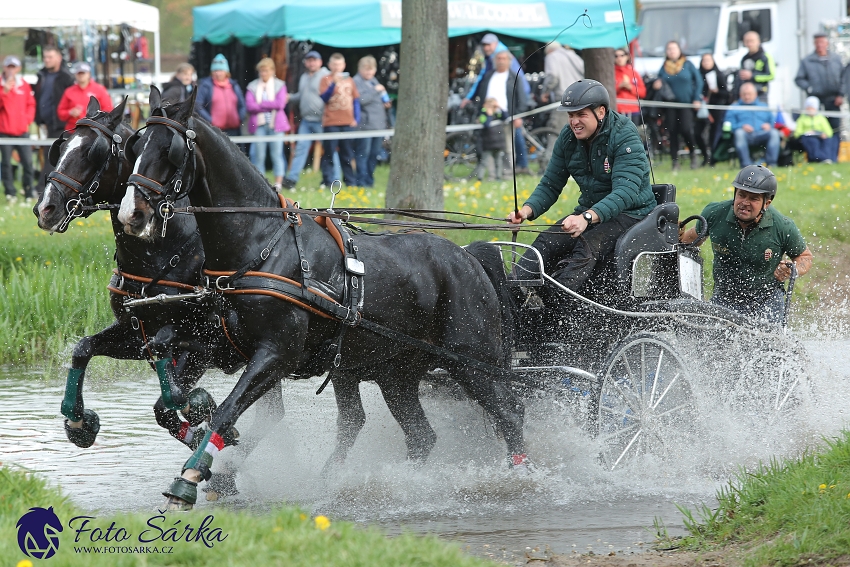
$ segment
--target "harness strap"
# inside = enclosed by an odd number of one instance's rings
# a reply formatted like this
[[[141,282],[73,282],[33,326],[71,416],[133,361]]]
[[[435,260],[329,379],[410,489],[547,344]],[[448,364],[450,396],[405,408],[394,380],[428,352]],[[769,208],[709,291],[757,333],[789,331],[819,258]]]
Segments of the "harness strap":
[[[178,265],[183,255],[194,243],[200,239],[200,232],[197,228],[194,233],[189,238],[168,261],[167,263],[160,268],[156,275],[152,277],[149,285],[154,285],[164,276]]]

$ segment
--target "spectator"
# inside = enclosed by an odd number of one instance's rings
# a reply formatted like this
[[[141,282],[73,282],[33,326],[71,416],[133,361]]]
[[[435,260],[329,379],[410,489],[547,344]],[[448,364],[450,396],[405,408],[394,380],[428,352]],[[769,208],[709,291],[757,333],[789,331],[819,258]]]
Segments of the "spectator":
[[[231,77],[228,61],[221,53],[214,57],[210,68],[211,76],[199,80],[198,91],[195,108],[200,116],[229,135],[238,136],[241,132],[241,125],[245,118],[246,114],[245,100],[241,88]]]
[[[486,33],[481,40],[481,48],[485,58],[483,67],[466,96],[461,102],[461,109],[465,107],[474,97],[480,83],[485,75],[494,69],[496,54],[503,51],[509,51],[506,45],[500,41],[494,33]],[[514,148],[516,153],[517,163],[516,174],[530,174],[525,153],[525,143],[521,127],[515,128],[514,137],[515,135]],[[512,74],[519,77],[521,86],[524,91],[526,100],[530,98],[531,91],[530,86],[516,59],[511,55],[510,70]],[[511,161],[513,156],[508,156]]]
[[[495,98],[487,98],[484,102],[478,121],[484,126],[481,137],[481,143],[483,151],[482,158],[482,166],[478,172],[479,179],[483,180],[486,172],[491,179],[502,179],[502,160],[506,147],[505,143],[504,124],[496,125],[492,122],[502,120],[506,117]]]
[[[45,126],[47,138],[55,138],[60,136],[65,127],[65,121],[60,119],[57,115],[57,109],[63,94],[67,88],[74,84],[74,77],[66,68],[63,61],[61,52],[54,46],[44,46],[42,54],[44,66],[38,73],[38,77],[35,88],[35,96],[37,105],[36,116],[37,124]]]
[[[387,117],[386,110],[392,106],[387,90],[375,77],[377,70],[377,62],[373,56],[365,56],[358,62],[358,74],[353,78],[360,97],[361,115],[358,127],[359,131],[380,130],[387,128]],[[371,188],[374,184],[374,171],[377,164],[377,159],[383,144],[383,137],[358,138],[354,142],[358,180],[357,185]]]
[[[703,80],[702,98],[709,105],[727,105],[729,101],[729,92],[726,80],[726,75],[718,69],[712,54],[706,53],[702,56],[699,70]],[[695,140],[703,154],[703,165],[713,164],[713,151],[720,137],[723,122],[726,113],[726,109],[709,109],[707,118],[697,118],[694,132]],[[709,127],[707,145],[704,136],[706,127]]]
[[[319,84],[322,78],[330,74],[329,70],[322,66],[322,56],[316,51],[310,51],[305,55],[304,62],[306,70],[299,79],[298,91],[290,96],[290,100],[293,104],[297,104],[301,121],[298,130],[298,134],[314,134],[323,132],[322,119],[325,104],[319,93]],[[294,188],[306,163],[307,157],[313,141],[304,140],[296,143],[294,155],[291,160],[289,171],[283,181],[283,186],[287,188]]]
[[[820,102],[817,97],[811,96],[806,99],[804,107],[804,113],[797,119],[794,136],[799,141],[806,153],[809,162],[819,162],[832,163],[833,150],[831,142],[833,135],[833,131],[826,117],[819,113]]]
[[[509,118],[525,110],[527,103],[525,92],[522,88],[514,88],[518,77],[510,71],[512,56],[507,50],[496,53],[495,60],[495,68],[487,72],[478,85],[474,95],[482,100],[492,98],[496,100],[502,112]],[[507,123],[504,128],[506,137],[505,152],[508,170],[512,165],[512,158],[510,154],[511,140],[511,129]],[[522,129],[522,119],[514,118],[513,123],[515,129]],[[517,173],[521,172],[517,167]]]
[[[775,78],[775,64],[772,57],[763,50],[759,33],[751,29],[743,35],[743,43],[749,52],[743,56],[736,79],[736,91],[740,93],[740,86],[746,82],[752,82],[756,87],[759,100],[767,103],[769,83]]]
[[[62,96],[57,109],[57,114],[60,119],[66,121],[64,130],[73,130],[78,119],[85,116],[87,107],[91,97],[97,98],[102,110],[107,112],[113,109],[112,100],[105,87],[94,81],[91,76],[91,66],[85,62],[77,62],[71,67],[76,82],[66,89]]]
[[[35,117],[36,103],[31,86],[20,77],[21,62],[16,56],[7,56],[3,62],[2,87],[0,91],[0,138],[29,138],[28,129]],[[36,197],[33,187],[33,168],[31,146],[25,143],[20,145],[0,145],[0,156],[2,156],[2,177],[7,199],[16,197],[17,192],[15,187],[11,161],[12,151],[16,148],[23,171],[23,184],[24,196],[28,198]]]
[[[765,159],[768,166],[777,164],[781,141],[779,133],[773,126],[773,114],[768,108],[766,103],[758,100],[756,86],[748,81],[742,85],[740,91],[740,98],[734,105],[753,108],[731,108],[726,114],[726,120],[730,125],[734,138],[734,145],[742,167],[753,164],[748,147],[759,145],[767,147]]]
[[[169,100],[175,103],[184,101],[190,96],[194,86],[194,79],[195,69],[190,63],[181,63],[177,68],[175,74],[169,82],[163,85],[163,92],[162,96],[163,100]]]
[[[634,70],[627,49],[615,49],[615,69],[616,99],[626,99],[637,102],[638,98],[643,99],[646,95],[646,89],[642,79]],[[628,116],[639,128],[641,125],[640,109],[637,104],[625,103],[617,103],[617,112]],[[562,112],[553,114],[566,114]]]
[[[360,109],[359,92],[353,80],[345,70],[345,58],[339,53],[333,53],[329,60],[330,75],[323,77],[320,81],[319,89],[320,95],[325,104],[322,122],[324,132],[351,132],[356,128],[360,119]],[[322,185],[330,186],[333,181],[333,154],[338,146],[339,156],[344,180],[347,185],[355,186],[358,180],[352,167],[353,149],[352,139],[340,139],[338,140],[325,140],[323,144],[324,152],[321,159]]]
[[[702,87],[702,78],[696,68],[684,56],[677,41],[669,41],[666,46],[666,59],[652,88],[660,92],[665,82],[673,92],[673,102],[691,104],[696,108],[700,107]],[[670,149],[673,171],[679,170],[678,155],[680,135],[690,150],[691,160],[691,168],[695,169],[700,166],[695,151],[696,147],[693,134],[694,118],[695,109],[687,108],[667,108],[666,113],[666,124],[670,138]]]
[[[543,103],[558,102],[567,86],[572,84],[584,77],[585,67],[582,58],[572,50],[556,42],[547,45],[545,49],[544,70],[545,74],[544,89],[541,99]],[[558,112],[552,111],[549,117],[548,125],[560,131],[568,124],[568,114],[564,112]],[[547,152],[551,154],[556,137],[550,137],[550,147]]]
[[[802,59],[795,80],[796,85],[805,92],[807,96],[815,96],[820,100],[826,111],[838,111],[844,100],[844,84],[842,80],[842,64],[840,56],[830,52],[828,39],[825,34],[815,34],[814,39],[815,51]],[[834,147],[832,159],[836,162],[840,143],[840,118],[836,116],[827,118],[834,133],[832,143]]]
[[[246,105],[249,116],[248,129],[249,133],[261,136],[289,132],[290,126],[285,110],[288,98],[285,82],[275,77],[275,62],[270,58],[263,58],[256,67],[260,77],[248,84],[246,98]],[[283,139],[267,142],[256,142],[252,144],[251,151],[252,163],[264,174],[267,150],[271,152],[275,190],[280,192],[286,168]]]

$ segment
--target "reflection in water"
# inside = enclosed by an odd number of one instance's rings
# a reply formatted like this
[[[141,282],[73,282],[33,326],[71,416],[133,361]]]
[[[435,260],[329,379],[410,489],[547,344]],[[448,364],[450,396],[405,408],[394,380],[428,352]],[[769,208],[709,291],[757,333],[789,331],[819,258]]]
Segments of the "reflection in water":
[[[649,456],[619,470],[609,473],[598,463],[598,446],[574,423],[574,416],[555,397],[532,401],[526,408],[528,451],[540,469],[533,476],[517,478],[504,467],[504,447],[478,406],[440,392],[425,396],[422,403],[439,437],[429,462],[417,468],[405,462],[404,438],[373,384],[361,385],[368,421],[347,462],[325,480],[318,474],[333,449],[337,411],[330,386],[320,397],[314,394],[322,379],[284,383],[285,418],[278,423],[265,424],[270,433],[241,466],[238,483],[241,494],[220,504],[199,501],[199,507],[226,506],[262,510],[280,503],[292,503],[333,517],[374,524],[394,534],[404,529],[439,534],[467,544],[471,552],[511,558],[522,554],[526,546],[549,546],[554,552],[638,550],[637,542],[653,540],[648,528],[658,516],[673,534],[681,533],[681,516],[673,503],[689,506],[711,500],[715,491],[741,464],[752,465],[773,455],[793,455],[808,443],[837,432],[846,422],[840,400],[848,398],[850,387],[842,378],[850,356],[848,341],[806,343],[813,362],[813,397],[818,409],[771,426],[751,422],[715,406],[701,413],[708,433],[699,447],[682,447],[674,461],[661,462]],[[8,418],[0,422],[0,461],[33,469],[60,486],[82,507],[89,510],[153,510],[165,501],[160,494],[188,457],[188,451],[156,425],[151,408],[159,392],[156,376],[139,364],[135,377],[113,365],[94,366],[86,381],[86,404],[101,415],[101,431],[94,446],[79,450],[65,439],[59,407],[64,387],[63,378],[20,373],[0,374],[0,412]],[[220,402],[235,382],[234,377],[212,372],[200,382]],[[237,425],[243,433],[249,429],[256,415],[250,409]],[[228,454],[224,450],[215,470]]]

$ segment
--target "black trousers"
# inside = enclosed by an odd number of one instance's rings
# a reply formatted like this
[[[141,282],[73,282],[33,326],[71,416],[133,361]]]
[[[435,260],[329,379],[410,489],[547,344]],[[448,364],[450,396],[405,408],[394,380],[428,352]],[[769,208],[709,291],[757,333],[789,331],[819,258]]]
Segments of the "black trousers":
[[[679,141],[680,136],[693,153],[696,147],[693,132],[695,116],[695,111],[690,108],[668,108],[666,111],[666,125],[669,133],[670,151],[671,158],[674,162],[678,159]]]
[[[555,225],[550,227],[536,238],[532,245],[542,256],[545,272],[573,291],[578,291],[591,275],[599,260],[612,254],[618,239],[632,226],[641,220],[624,214],[620,215],[606,222],[592,225],[576,239],[564,232],[561,225],[563,218]],[[527,251],[520,261],[515,276],[524,280],[530,273],[537,274],[537,261],[533,252]]]

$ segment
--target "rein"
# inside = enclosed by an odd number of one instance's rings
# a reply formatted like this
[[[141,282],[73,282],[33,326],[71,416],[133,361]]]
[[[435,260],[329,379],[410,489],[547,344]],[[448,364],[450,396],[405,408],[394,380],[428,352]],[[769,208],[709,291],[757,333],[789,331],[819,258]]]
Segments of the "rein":
[[[117,157],[118,169],[113,190],[117,187],[121,177],[122,162],[121,157],[122,151],[119,145],[124,141],[120,135],[101,124],[89,118],[82,118],[76,122],[76,128],[82,127],[88,127],[106,135],[110,142],[110,147],[105,158],[96,172],[87,182],[83,183],[57,170],[52,171],[47,175],[46,183],[54,182],[64,185],[78,194],[77,198],[68,201],[66,205],[66,215],[57,229],[60,232],[64,232],[72,220],[81,216],[89,216],[93,210],[98,210],[99,206],[94,203],[94,197],[100,186],[100,178],[108,168],[113,156]],[[57,149],[65,139],[64,134],[55,142]]]

